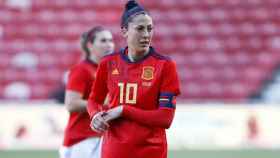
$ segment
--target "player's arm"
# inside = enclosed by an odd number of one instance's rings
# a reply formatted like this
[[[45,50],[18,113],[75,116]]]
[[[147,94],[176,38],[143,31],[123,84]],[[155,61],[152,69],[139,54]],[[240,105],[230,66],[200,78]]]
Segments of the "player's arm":
[[[66,88],[65,101],[65,105],[68,111],[71,112],[86,112],[86,109],[87,101],[83,99],[83,95],[88,85],[86,84],[91,80],[90,78],[90,74],[85,70],[80,67],[74,67],[71,71],[68,77],[68,80]]]
[[[163,128],[169,128],[173,120],[175,111],[175,103],[173,103],[172,106],[165,104],[166,105],[158,108],[159,109],[153,110],[145,110],[130,106],[124,106],[126,105],[119,106],[107,111],[106,115],[104,117],[106,121],[110,121],[119,117],[123,117],[134,121],[144,125],[149,126]]]
[[[87,102],[86,100],[82,99],[82,94],[79,92],[71,90],[66,90],[65,98],[65,102],[66,108],[69,112],[84,112],[88,111],[86,110]]]
[[[108,92],[107,85],[107,67],[106,62],[101,61],[101,62],[98,67],[96,75],[96,78],[92,87],[90,95],[87,106],[87,110],[91,118],[97,113],[101,111],[106,97]]]
[[[144,125],[149,126],[162,128],[166,128],[166,129],[170,127],[174,117],[175,111],[175,103],[174,103],[170,106],[166,105],[166,106],[159,107],[158,109],[154,110],[145,110],[130,106],[123,106],[122,118],[123,117],[129,119],[130,119]]]
[[[101,61],[97,70],[96,78],[92,87],[92,88],[88,102],[87,109],[88,112],[90,116],[91,120],[90,126],[92,130],[93,130],[100,133],[104,132],[109,126],[108,124],[103,117],[104,113],[105,113],[102,109],[104,102],[105,99],[108,91],[107,86],[107,66],[105,62]]]
[[[70,78],[69,80],[76,80],[77,83],[73,83],[74,81],[69,81],[72,82],[71,84],[76,84],[74,85],[78,87],[71,88],[74,90],[66,90],[65,97],[65,103],[66,107],[69,112],[86,112],[87,110],[86,108],[87,104],[87,100],[84,100],[83,97],[83,92],[85,87],[84,83],[86,83],[86,81],[83,81],[82,78],[78,79],[79,75],[84,75],[80,73],[79,72],[76,74],[72,74],[72,79]],[[86,54],[90,54],[90,51],[87,44],[88,44],[89,39],[88,38],[87,32],[86,32],[82,34],[81,41],[81,48]],[[84,80],[85,80],[90,78],[84,78]],[[80,86],[77,85],[82,85]],[[77,76],[74,76],[75,75]]]
[[[176,96],[180,94],[178,76],[176,70],[175,64],[172,62],[168,62],[165,66],[163,71],[161,87],[160,88],[161,94],[160,92],[159,101],[159,108],[155,110],[145,110],[130,106],[120,106],[110,110],[108,112],[107,120],[111,120],[121,116],[123,117],[145,125],[150,126],[162,128],[169,128],[173,120],[175,111],[176,103]]]

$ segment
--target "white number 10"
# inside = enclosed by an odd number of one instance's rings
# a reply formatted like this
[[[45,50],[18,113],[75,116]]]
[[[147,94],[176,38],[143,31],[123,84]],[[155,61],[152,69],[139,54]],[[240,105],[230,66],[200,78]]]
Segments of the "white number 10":
[[[127,82],[126,87],[125,89],[125,84],[121,82],[122,83],[118,83],[118,85],[120,89],[120,103],[123,104],[124,102],[124,89],[126,90],[125,93],[126,94],[125,97],[125,103],[130,104],[136,104],[137,92],[137,87],[138,87],[136,83],[128,83]],[[132,98],[130,98],[130,93],[132,92]],[[131,90],[132,88],[132,91]]]

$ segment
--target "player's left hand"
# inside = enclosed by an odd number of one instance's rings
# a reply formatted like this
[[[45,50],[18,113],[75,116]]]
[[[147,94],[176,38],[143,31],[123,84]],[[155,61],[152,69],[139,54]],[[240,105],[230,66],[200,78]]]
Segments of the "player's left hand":
[[[121,106],[118,106],[107,111],[106,113],[107,114],[102,117],[104,118],[106,122],[109,122],[110,121],[118,118],[121,117],[123,110],[123,105],[119,105]]]
[[[96,114],[94,116],[91,121],[90,125],[91,129],[99,133],[102,133],[106,131],[109,127],[109,125],[104,118],[104,117],[106,114],[106,112],[102,111],[100,112],[99,112]]]

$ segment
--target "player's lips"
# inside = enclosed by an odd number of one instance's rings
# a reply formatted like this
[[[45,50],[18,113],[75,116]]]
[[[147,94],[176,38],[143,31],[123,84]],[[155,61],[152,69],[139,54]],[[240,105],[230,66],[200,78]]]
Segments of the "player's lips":
[[[145,47],[148,46],[149,46],[150,42],[148,41],[140,41],[140,45]]]
[[[104,54],[108,54],[112,52],[112,49],[105,49],[104,52]]]
[[[105,54],[109,54],[113,52],[111,49],[107,49],[109,50],[105,50],[104,53]]]

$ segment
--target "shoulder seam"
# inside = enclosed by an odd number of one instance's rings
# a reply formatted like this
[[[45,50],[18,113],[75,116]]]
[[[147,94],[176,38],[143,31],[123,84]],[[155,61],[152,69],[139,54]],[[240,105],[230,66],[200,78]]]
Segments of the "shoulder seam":
[[[111,57],[109,56],[114,56],[119,54],[119,52],[113,52],[115,53],[108,54],[102,57],[103,59],[106,58]]]
[[[167,60],[168,61],[172,59],[168,56],[162,55],[158,53],[157,54],[156,52],[152,54],[152,56],[157,58],[161,60]]]

